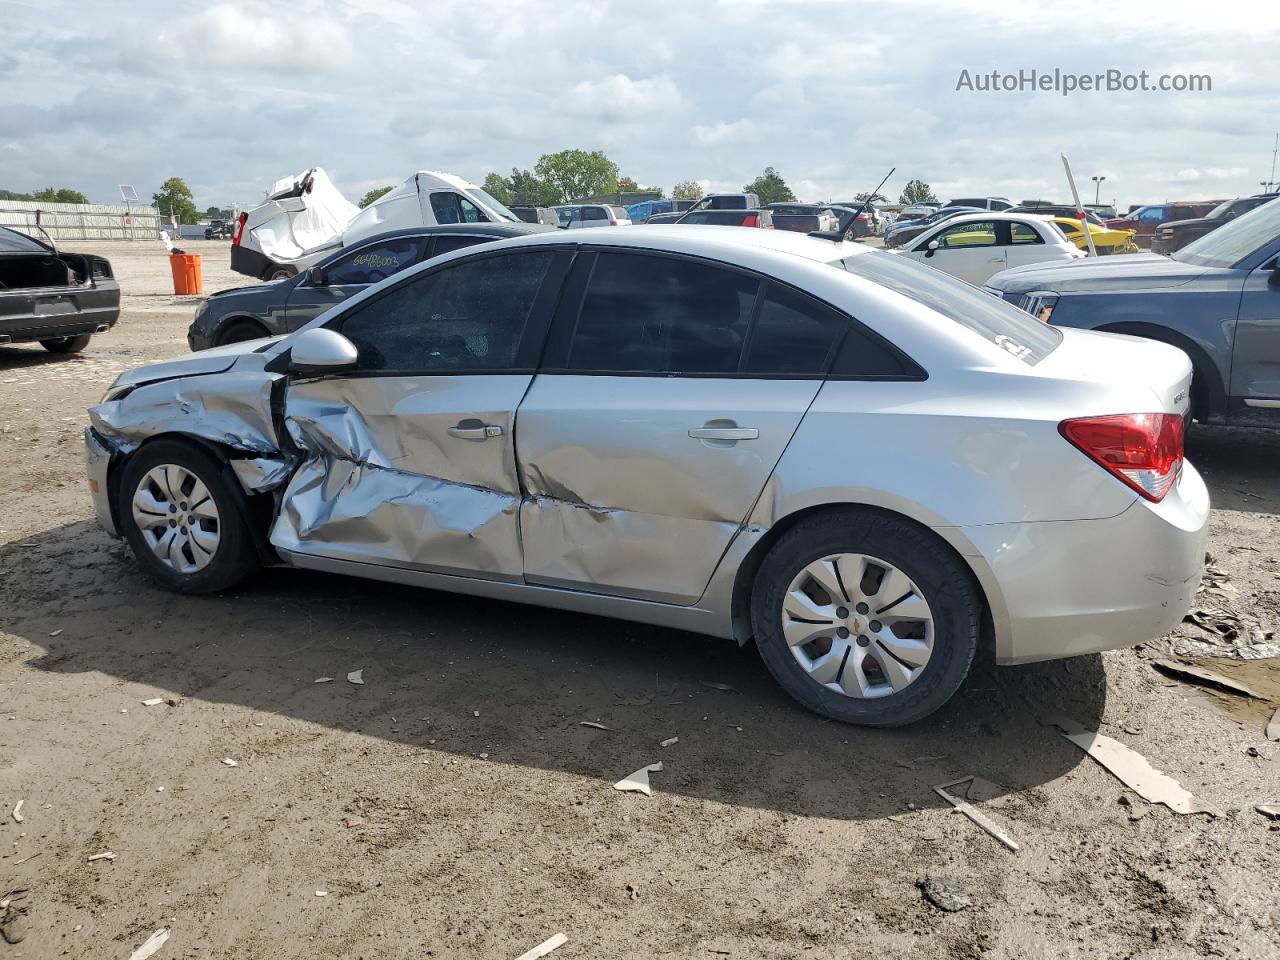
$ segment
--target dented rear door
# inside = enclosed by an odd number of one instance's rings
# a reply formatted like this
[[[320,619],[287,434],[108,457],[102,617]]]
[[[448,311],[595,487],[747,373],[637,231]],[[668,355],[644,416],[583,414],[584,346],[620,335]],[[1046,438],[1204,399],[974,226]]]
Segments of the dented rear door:
[[[554,326],[543,367],[518,411],[516,449],[526,494],[520,520],[527,582],[681,604],[696,602],[813,400],[847,321],[827,308],[751,273],[684,256],[601,251],[578,256]]]
[[[286,389],[285,427],[306,458],[288,484],[270,540],[279,548],[297,553],[444,573],[517,581],[522,573],[519,527],[520,488],[512,441],[515,412],[531,381],[567,254],[543,247],[537,250],[474,256],[414,276],[335,318],[331,325],[354,342],[361,356],[356,370],[339,375],[297,380]]]

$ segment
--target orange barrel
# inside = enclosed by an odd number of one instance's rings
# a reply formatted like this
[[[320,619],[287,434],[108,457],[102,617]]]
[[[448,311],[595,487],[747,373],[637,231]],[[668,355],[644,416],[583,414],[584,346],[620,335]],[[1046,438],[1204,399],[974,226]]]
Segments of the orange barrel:
[[[171,254],[169,257],[174,287],[174,294],[179,295],[201,294],[203,291],[201,261],[201,256],[197,254]]]

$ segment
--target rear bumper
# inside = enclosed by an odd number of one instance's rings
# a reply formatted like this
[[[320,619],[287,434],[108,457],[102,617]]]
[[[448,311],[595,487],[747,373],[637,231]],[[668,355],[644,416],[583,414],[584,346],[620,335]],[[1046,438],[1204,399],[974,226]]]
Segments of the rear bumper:
[[[88,485],[96,516],[101,526],[112,536],[119,536],[110,504],[109,471],[112,454],[91,427],[85,429],[84,436]]]
[[[25,342],[60,338],[109,330],[118,320],[120,312],[120,288],[115,280],[99,280],[91,287],[54,288],[0,293],[0,342]]]
[[[1190,464],[1186,464],[1176,489],[1160,505],[1139,499],[1117,517],[1096,520],[1001,524],[958,528],[979,555],[968,557],[989,598],[995,630],[997,662],[1008,664],[1067,657],[1136,645],[1168,633],[1189,610],[1199,586],[1205,552],[1209,499],[1203,480]]]
[[[238,244],[231,247],[230,258],[231,268],[235,271],[245,275],[264,280],[268,279],[273,271],[283,265],[278,263],[259,251]]]

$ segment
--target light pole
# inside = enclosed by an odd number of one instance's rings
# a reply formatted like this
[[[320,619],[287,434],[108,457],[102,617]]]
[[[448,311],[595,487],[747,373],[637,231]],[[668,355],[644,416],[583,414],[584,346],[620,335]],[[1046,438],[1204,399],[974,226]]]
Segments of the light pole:
[[[1107,176],[1094,176],[1090,178],[1095,182],[1095,205],[1099,204],[1100,183],[1105,180]]]

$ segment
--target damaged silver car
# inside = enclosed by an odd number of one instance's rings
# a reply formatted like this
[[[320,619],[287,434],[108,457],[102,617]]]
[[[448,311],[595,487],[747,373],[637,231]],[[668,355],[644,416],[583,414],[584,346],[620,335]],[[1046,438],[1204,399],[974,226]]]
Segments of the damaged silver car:
[[[840,721],[883,726],[911,723],[935,711],[959,688],[980,648],[1003,664],[1067,656],[1138,643],[1172,628],[1188,607],[1199,581],[1208,508],[1206,488],[1181,448],[1192,366],[1181,351],[1151,341],[1051,327],[963,282],[891,254],[797,234],[704,227],[546,234],[491,243],[433,259],[361,292],[285,338],[237,344],[123,374],[90,412],[89,477],[100,522],[128,540],[143,570],[170,589],[196,594],[227,589],[264,564],[284,564],[654,623],[757,644],[768,670],[803,705]]]

